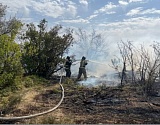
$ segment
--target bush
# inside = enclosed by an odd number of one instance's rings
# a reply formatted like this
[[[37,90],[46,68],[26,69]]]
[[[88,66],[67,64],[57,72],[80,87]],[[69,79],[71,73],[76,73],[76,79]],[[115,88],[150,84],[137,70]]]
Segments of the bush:
[[[0,94],[2,94],[6,93],[7,95],[7,92],[14,91],[22,88],[22,84],[20,83],[22,83],[21,78],[21,76],[18,76],[14,77],[10,72],[9,74],[5,73],[1,75],[0,76]]]
[[[16,86],[17,78],[22,76],[23,72],[22,66],[21,63],[21,54],[19,45],[12,40],[10,36],[5,35],[1,35],[0,38],[0,90],[4,89],[10,87],[8,86],[16,88]]]
[[[21,102],[22,96],[18,94],[14,94],[8,97],[3,97],[1,101],[2,107],[2,111],[6,113],[9,113],[14,107],[15,109],[15,106]]]
[[[36,76],[37,75],[30,75],[32,76],[27,76],[23,78],[23,85],[28,88],[28,87],[32,87],[36,85],[48,84],[50,82],[44,78]]]

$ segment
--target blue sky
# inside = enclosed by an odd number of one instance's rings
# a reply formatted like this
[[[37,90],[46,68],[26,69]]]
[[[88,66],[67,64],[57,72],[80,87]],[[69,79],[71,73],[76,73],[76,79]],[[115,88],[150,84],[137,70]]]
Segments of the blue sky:
[[[49,21],[50,25],[54,25],[58,23],[59,23],[66,26],[74,26],[79,27],[94,26],[98,27],[105,26],[109,25],[110,23],[125,22],[129,21],[131,24],[131,21],[137,21],[143,19],[144,21],[153,19],[158,19],[160,15],[160,11],[159,0],[11,0],[0,0],[1,3],[8,6],[8,16],[12,15],[16,15],[17,17],[21,19],[25,22],[38,22],[42,19],[45,18]]]
[[[89,29],[94,29],[97,31],[102,33],[105,37],[107,41],[113,42],[117,42],[121,40],[128,40],[138,42],[145,42],[158,41],[160,32],[160,11],[159,0],[11,0],[0,0],[1,3],[8,6],[7,13],[8,17],[17,15],[16,17],[26,23],[30,23],[32,22],[36,24],[42,19],[45,18],[48,22],[48,27],[52,27],[56,25],[56,24],[60,24],[65,27],[77,28],[81,28],[85,30],[89,31]]]
[[[62,26],[74,28],[82,28],[87,31],[89,28],[93,28],[98,31],[102,32],[108,36],[108,40],[112,41],[122,40],[120,39],[137,41],[140,40],[145,42],[145,40],[152,41],[157,41],[159,38],[160,30],[160,11],[159,0],[0,0],[1,3],[8,6],[7,12],[7,16],[11,16],[16,15],[19,20],[20,18],[23,22],[28,23],[32,22],[38,24],[41,19],[45,18],[48,22],[49,27],[53,27],[57,24],[61,24]]]
[[[160,1],[158,0],[0,0],[1,3],[8,6],[7,13],[8,17],[17,15],[16,17],[26,23],[30,23],[32,22],[36,24],[42,19],[45,18],[48,22],[48,27],[52,27],[56,25],[56,24],[60,24],[65,27],[77,28],[81,28],[85,30],[89,31],[89,29],[94,29],[97,31],[102,33],[105,37],[106,41],[110,41],[111,43],[120,41],[121,40],[128,40],[138,42],[136,43],[144,42],[148,43],[149,42],[155,41],[159,42],[160,26],[160,5],[159,7]]]
[[[8,17],[17,15],[15,16],[21,20],[25,23],[30,23],[32,22],[36,24],[42,19],[45,18],[48,22],[48,27],[52,27],[56,25],[56,24],[60,24],[65,27],[76,28],[81,28],[89,32],[91,29],[95,29],[99,33],[103,35],[107,43],[111,43],[109,47],[112,55],[114,51],[115,42],[116,43],[122,40],[125,41],[129,40],[139,44],[144,43],[145,45],[154,41],[160,42],[160,0],[0,0],[0,4],[1,3],[8,6],[7,13]]]

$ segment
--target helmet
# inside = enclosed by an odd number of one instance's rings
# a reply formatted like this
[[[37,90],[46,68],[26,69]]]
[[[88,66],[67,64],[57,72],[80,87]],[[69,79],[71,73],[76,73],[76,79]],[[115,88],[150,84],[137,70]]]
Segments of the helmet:
[[[70,59],[70,57],[68,55],[66,59]]]
[[[87,58],[83,56],[82,59],[85,60]]]

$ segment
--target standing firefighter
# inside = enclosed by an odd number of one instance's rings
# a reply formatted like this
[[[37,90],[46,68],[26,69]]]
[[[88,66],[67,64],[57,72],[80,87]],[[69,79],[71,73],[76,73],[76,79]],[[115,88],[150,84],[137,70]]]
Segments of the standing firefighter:
[[[66,77],[70,78],[71,76],[71,69],[72,61],[69,56],[67,56],[65,64]]]
[[[82,74],[83,74],[83,75],[86,81],[87,77],[85,66],[89,63],[87,63],[86,57],[83,56],[80,63],[79,72],[77,79],[78,80],[79,80]]]

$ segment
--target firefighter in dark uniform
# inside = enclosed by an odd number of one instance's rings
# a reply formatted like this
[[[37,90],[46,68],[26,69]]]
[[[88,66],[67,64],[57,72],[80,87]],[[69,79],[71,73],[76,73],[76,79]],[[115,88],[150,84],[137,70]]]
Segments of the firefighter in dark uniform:
[[[80,79],[82,74],[83,74],[85,81],[87,79],[87,75],[85,67],[88,63],[87,62],[86,57],[83,56],[80,63],[79,72],[77,79],[78,81]]]
[[[69,56],[67,56],[65,64],[66,77],[70,78],[71,76],[71,69],[72,61]]]

